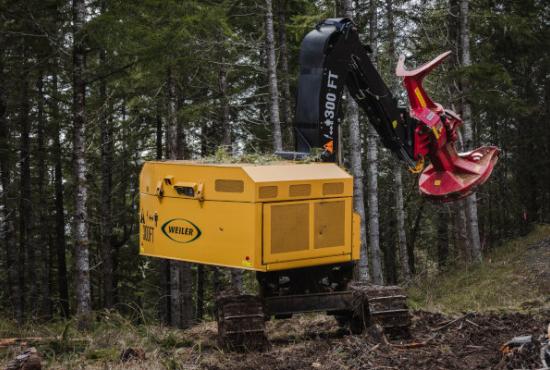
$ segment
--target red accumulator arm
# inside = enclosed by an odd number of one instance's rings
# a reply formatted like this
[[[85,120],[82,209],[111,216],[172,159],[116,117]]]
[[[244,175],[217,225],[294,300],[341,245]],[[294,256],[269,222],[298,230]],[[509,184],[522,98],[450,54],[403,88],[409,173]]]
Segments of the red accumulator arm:
[[[431,71],[446,59],[452,53],[448,51],[429,62],[414,70],[406,70],[404,66],[404,56],[400,57],[396,70],[396,75],[403,78],[403,83],[407,91],[410,105],[410,115],[419,122],[415,129],[414,142],[414,159],[421,163],[428,157],[430,164],[423,170],[419,180],[420,191],[427,197],[444,202],[460,199],[471,194],[474,190],[488,179],[498,159],[499,149],[493,146],[485,146],[466,153],[457,153],[455,144],[458,137],[458,127],[464,123],[457,114],[449,110],[444,109],[440,104],[433,102],[427,94],[422,85],[423,78]]]

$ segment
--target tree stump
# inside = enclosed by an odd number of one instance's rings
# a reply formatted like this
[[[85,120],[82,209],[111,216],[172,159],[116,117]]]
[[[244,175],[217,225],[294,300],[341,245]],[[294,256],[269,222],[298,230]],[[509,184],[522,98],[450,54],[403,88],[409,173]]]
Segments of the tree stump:
[[[40,355],[34,347],[30,347],[18,355],[17,354],[16,358],[9,362],[5,370],[42,370],[41,361],[42,359]]]

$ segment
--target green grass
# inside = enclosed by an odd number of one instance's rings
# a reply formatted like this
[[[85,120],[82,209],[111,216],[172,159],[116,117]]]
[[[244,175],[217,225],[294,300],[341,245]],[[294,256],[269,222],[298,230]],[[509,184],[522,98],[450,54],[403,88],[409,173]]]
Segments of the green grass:
[[[113,311],[101,311],[95,313],[95,318],[89,331],[79,332],[75,320],[59,321],[44,323],[28,322],[22,325],[18,325],[12,321],[0,318],[0,338],[32,338],[28,345],[35,346],[42,355],[46,368],[58,369],[105,368],[104,363],[114,364],[113,369],[120,369],[132,368],[120,362],[120,355],[123,349],[132,348],[142,349],[147,353],[148,361],[140,369],[158,369],[163,368],[160,363],[163,356],[176,357],[179,351],[188,347],[191,352],[191,347],[197,342],[205,342],[200,331],[198,335],[192,331],[183,331],[154,324],[153,325],[143,324],[137,325],[125,317]],[[4,368],[6,363],[20,352],[19,346],[0,348],[0,368]]]
[[[510,310],[521,310],[532,307],[542,306],[549,303],[548,298],[544,296],[532,273],[533,252],[526,247],[544,239],[550,237],[550,225],[538,225],[531,233],[524,237],[509,240],[486,255],[483,262],[473,266],[458,268],[417,281],[408,289],[409,297],[409,303],[412,308],[434,310],[450,313],[469,311]]]

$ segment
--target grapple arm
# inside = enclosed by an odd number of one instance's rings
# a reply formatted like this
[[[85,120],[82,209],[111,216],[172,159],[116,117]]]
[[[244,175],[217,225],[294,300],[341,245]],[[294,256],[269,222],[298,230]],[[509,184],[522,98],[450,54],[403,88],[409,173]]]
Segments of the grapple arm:
[[[459,116],[431,100],[422,85],[423,78],[451,54],[447,52],[415,70],[405,70],[403,56],[398,63],[395,73],[401,77],[408,94],[411,112],[398,108],[396,101],[368,56],[369,48],[361,44],[358,34],[352,21],[343,17],[342,19],[326,19],[306,36],[302,42],[300,54],[300,72],[295,122],[298,152],[310,152],[312,148],[322,148],[324,161],[336,161],[338,153],[341,99],[344,86],[348,88],[351,95],[365,112],[377,131],[383,144],[405,162],[413,172],[421,172],[419,187],[422,194],[434,200],[451,201],[468,195],[487,180],[498,158],[498,149],[494,147],[483,147],[468,153],[458,154],[455,147],[458,135],[457,129],[463,123]],[[429,158],[430,164],[424,169],[424,160]]]

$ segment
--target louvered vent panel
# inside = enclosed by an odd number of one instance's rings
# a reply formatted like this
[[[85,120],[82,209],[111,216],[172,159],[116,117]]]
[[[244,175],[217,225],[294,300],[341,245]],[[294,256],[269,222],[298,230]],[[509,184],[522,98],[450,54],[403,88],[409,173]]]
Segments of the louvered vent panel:
[[[290,185],[289,188],[289,195],[292,197],[300,197],[309,196],[311,193],[311,185],[309,184],[299,184],[295,185]]]
[[[219,179],[215,180],[215,191],[219,192],[223,192],[242,193],[244,190],[244,182],[241,180],[232,180]]]
[[[278,189],[277,186],[263,186],[259,188],[259,198],[263,199],[268,198],[273,198],[277,197],[278,193]]]
[[[334,183],[324,183],[323,186],[323,195],[338,195],[343,193],[344,191],[344,183],[340,182],[336,182]]]
[[[309,204],[296,204],[274,205],[271,209],[271,253],[281,253],[305,250],[309,249]]]

